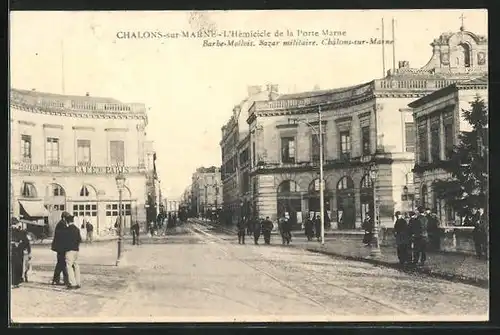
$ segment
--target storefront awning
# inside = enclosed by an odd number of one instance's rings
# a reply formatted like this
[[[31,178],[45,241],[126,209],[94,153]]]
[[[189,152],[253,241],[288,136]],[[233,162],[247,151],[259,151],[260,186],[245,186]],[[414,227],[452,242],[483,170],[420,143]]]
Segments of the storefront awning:
[[[42,220],[27,220],[21,219],[20,222],[26,225],[28,224],[31,225],[41,226],[45,226],[45,223],[42,218]]]
[[[30,217],[46,217],[50,214],[44,206],[42,201],[29,201],[19,200],[19,203]]]

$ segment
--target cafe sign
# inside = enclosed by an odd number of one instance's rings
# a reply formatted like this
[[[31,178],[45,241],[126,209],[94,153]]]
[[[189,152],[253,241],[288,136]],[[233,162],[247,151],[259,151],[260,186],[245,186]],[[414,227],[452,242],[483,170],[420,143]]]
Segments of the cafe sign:
[[[107,166],[103,167],[93,166],[76,166],[75,168],[75,172],[81,174],[116,174],[123,173],[125,174],[130,172],[130,168],[123,166]]]
[[[32,164],[21,162],[13,162],[12,169],[19,171],[35,172],[62,173],[89,174],[111,174],[115,175],[121,173],[125,174],[135,172],[131,170],[134,170],[137,172],[142,170],[125,166],[53,166],[38,164]]]

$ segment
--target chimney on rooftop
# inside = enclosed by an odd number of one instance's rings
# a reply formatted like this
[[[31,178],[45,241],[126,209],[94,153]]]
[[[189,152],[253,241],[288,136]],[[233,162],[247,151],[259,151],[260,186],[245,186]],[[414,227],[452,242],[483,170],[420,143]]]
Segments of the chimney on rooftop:
[[[90,96],[88,91],[87,93],[86,91],[86,96],[89,97]]]

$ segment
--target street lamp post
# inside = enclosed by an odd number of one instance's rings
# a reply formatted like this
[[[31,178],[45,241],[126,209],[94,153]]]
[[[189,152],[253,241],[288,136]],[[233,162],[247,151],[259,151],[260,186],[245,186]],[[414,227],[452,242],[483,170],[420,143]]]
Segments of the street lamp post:
[[[374,258],[379,257],[381,253],[379,242],[379,215],[378,210],[376,188],[375,186],[378,172],[376,164],[374,162],[369,165],[368,170],[371,181],[372,179],[373,197],[373,218],[374,222],[373,237],[373,246],[370,252],[370,256]]]
[[[122,248],[122,194],[125,184],[125,176],[120,172],[116,177],[116,182],[119,193],[119,219],[118,230],[117,255],[116,266],[118,266],[120,262],[121,258]]]
[[[318,136],[319,148],[320,151],[319,156],[319,163],[320,185],[320,211],[321,233],[321,245],[324,245],[325,241],[325,220],[324,197],[324,185],[323,166],[324,164],[323,147],[322,118],[321,106],[318,106],[318,129],[312,125],[305,119],[289,119],[289,121],[300,122],[305,124],[310,127],[313,132]]]

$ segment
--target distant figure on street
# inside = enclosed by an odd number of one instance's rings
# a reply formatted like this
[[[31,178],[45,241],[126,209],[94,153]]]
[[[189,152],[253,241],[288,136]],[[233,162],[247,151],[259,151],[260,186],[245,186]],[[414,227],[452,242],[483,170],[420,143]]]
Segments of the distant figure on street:
[[[22,225],[20,221],[16,218],[11,218],[11,239],[10,243],[11,251],[11,277],[12,283],[13,288],[18,288],[23,280],[23,268],[24,256],[25,250],[31,259],[31,248],[29,240],[26,231],[22,229]]]
[[[373,236],[374,222],[369,212],[367,212],[366,215],[365,219],[362,224],[362,229],[364,230],[363,243],[365,246],[370,247],[372,243],[373,239]]]
[[[290,220],[283,216],[278,221],[278,228],[280,232],[282,239],[282,244],[285,245],[285,244],[289,245],[291,241],[291,233]]]
[[[51,247],[51,250],[57,253],[57,262],[54,271],[53,278],[51,284],[54,285],[69,285],[68,276],[65,257],[66,249],[65,242],[67,233],[68,223],[68,219],[71,215],[67,212],[63,212],[61,215],[61,220],[57,224],[55,228],[54,235]],[[63,281],[61,284],[61,272],[63,276]]]
[[[86,242],[91,243],[93,242],[93,232],[94,228],[90,221],[86,218],[84,218],[85,225],[86,231]]]
[[[139,245],[139,237],[140,229],[139,224],[136,220],[131,226],[131,231],[133,239],[133,245]]]
[[[410,221],[410,229],[413,243],[414,247],[413,258],[413,263],[422,266],[425,264],[426,258],[426,252],[428,240],[427,226],[428,222],[427,218],[423,214],[425,209],[420,205],[417,210],[416,216],[414,220]]]
[[[321,237],[321,222],[320,215],[317,215],[314,220],[314,225],[315,235],[317,239],[317,241],[320,241]]]
[[[466,220],[467,225],[475,228],[472,233],[475,246],[476,256],[479,258],[483,258],[486,254],[487,235],[486,230],[486,222],[484,212],[482,213],[475,207],[471,209],[471,213]]]
[[[68,218],[68,227],[66,233],[66,238],[64,242],[67,251],[65,256],[66,262],[66,266],[68,274],[68,279],[69,283],[67,287],[69,289],[78,289],[81,287],[80,276],[80,270],[78,262],[79,249],[81,241],[81,236],[78,227],[74,225],[74,221],[72,216]]]
[[[262,227],[262,232],[264,236],[265,245],[266,244],[270,244],[271,237],[271,233],[274,226],[272,222],[269,217],[268,215],[264,221],[263,220]]]
[[[306,236],[308,241],[311,241],[314,235],[314,225],[312,220],[309,216],[306,220],[304,225],[305,235]]]
[[[246,219],[247,218],[243,217],[238,221],[237,227],[238,231],[238,243],[241,244],[245,244],[245,237],[247,226]]]
[[[397,254],[400,264],[403,265],[409,262],[409,251],[410,247],[409,246],[410,242],[409,229],[407,221],[403,218],[400,211],[397,211],[395,214],[396,219],[394,227],[394,232],[396,240],[397,250]]]
[[[262,221],[264,220],[257,218],[259,217],[254,217],[253,220],[253,226],[252,231],[253,229],[254,244],[258,245],[258,242],[261,234],[262,228]]]

